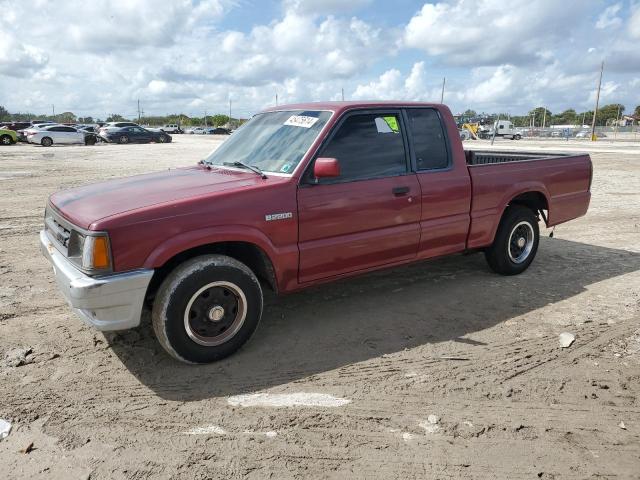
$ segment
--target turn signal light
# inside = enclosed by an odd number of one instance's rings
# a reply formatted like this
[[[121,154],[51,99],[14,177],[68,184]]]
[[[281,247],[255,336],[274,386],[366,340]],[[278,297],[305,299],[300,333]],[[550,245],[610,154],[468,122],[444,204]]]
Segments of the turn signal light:
[[[96,270],[108,270],[111,266],[111,262],[108,237],[105,235],[90,235],[85,237],[82,256],[82,268],[87,271]]]
[[[94,237],[93,258],[93,268],[98,269],[102,269],[110,267],[109,256],[107,238],[103,236],[99,237]]]

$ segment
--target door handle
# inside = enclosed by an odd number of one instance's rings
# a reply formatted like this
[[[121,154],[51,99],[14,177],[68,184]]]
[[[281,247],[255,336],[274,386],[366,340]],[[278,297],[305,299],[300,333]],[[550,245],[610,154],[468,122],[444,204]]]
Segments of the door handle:
[[[403,186],[401,187],[394,187],[392,190],[393,195],[398,196],[402,196],[407,194],[408,192],[409,194],[410,188],[407,186]]]

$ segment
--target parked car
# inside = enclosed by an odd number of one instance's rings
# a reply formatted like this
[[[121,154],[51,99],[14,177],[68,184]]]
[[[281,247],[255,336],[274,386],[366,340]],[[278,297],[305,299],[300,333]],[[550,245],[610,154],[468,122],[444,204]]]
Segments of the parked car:
[[[204,127],[193,127],[195,128],[191,128],[185,131],[185,133],[190,134],[206,134],[206,128]]]
[[[35,121],[31,121],[31,125],[40,127],[48,125],[56,125],[57,123],[52,121],[42,120],[33,120]]]
[[[30,127],[33,125],[29,122],[12,122],[5,125],[4,128],[10,130],[17,131],[25,129]]]
[[[45,147],[49,147],[55,144],[77,144],[94,145],[96,142],[96,135],[80,130],[73,127],[62,125],[46,125],[41,128],[28,129],[26,135],[29,143],[39,144]]]
[[[221,127],[216,127],[214,128],[210,128],[207,130],[207,134],[222,135],[229,135],[230,131],[228,129]]]
[[[39,131],[42,127],[46,127],[51,125],[47,124],[42,125],[38,124],[32,125],[30,124],[28,127],[17,131],[18,141],[27,143],[29,142],[28,137],[27,139],[29,133],[35,132]]]
[[[273,107],[257,115],[197,165],[119,179],[54,193],[49,199],[40,239],[44,255],[53,263],[57,284],[73,309],[86,322],[101,330],[121,330],[138,326],[144,302],[152,306],[152,324],[158,341],[173,358],[190,363],[207,363],[228,356],[242,346],[254,333],[263,311],[263,286],[285,293],[379,269],[462,252],[483,251],[490,268],[503,276],[523,273],[531,264],[539,247],[539,218],[549,227],[585,215],[590,201],[592,166],[589,154],[487,151],[464,151],[451,111],[443,104],[374,102],[328,102]]]
[[[161,143],[168,143],[172,141],[172,137],[162,130],[152,130],[143,128],[139,126],[127,126],[125,127],[108,130],[99,134],[102,138],[109,142],[124,144],[131,143],[148,143],[152,142]]]
[[[125,127],[140,127],[137,123],[125,121],[120,122],[108,122],[100,126],[98,130],[99,135],[106,131],[113,130]]]
[[[18,141],[16,132],[12,130],[2,127],[0,130],[0,145],[9,145],[14,144]]]
[[[576,138],[591,138],[591,131],[589,130],[582,130],[576,134]],[[596,139],[597,138],[605,138],[606,136],[607,135],[601,132],[595,132]]]
[[[165,132],[169,134],[179,134],[184,133],[178,124],[169,124],[164,126],[161,129]]]

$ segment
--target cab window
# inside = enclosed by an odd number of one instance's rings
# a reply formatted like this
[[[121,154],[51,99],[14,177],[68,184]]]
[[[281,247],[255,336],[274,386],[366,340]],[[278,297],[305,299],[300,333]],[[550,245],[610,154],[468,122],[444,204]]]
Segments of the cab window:
[[[407,114],[409,121],[409,128],[411,133],[413,148],[415,153],[417,170],[430,170],[447,168],[449,165],[449,158],[446,139],[441,121],[438,113],[435,109],[429,108],[421,108],[417,109],[408,109]]]
[[[340,165],[341,175],[334,179],[322,179],[319,183],[332,183],[398,175],[406,173],[406,155],[399,114],[392,113],[385,114],[355,114],[348,117],[318,156],[336,158]]]

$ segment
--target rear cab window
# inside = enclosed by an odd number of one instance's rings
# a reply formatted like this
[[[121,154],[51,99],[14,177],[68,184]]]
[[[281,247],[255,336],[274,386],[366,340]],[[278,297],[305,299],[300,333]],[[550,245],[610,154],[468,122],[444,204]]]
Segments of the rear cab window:
[[[451,163],[448,146],[448,140],[446,136],[440,116],[437,110],[432,108],[412,108],[406,110],[408,122],[408,129],[412,143],[416,166],[417,171],[421,171],[445,169],[450,167]]]

